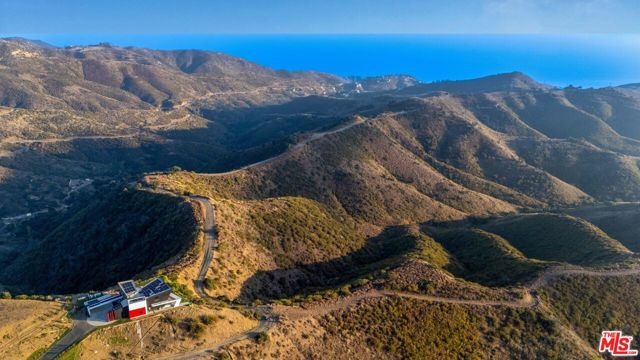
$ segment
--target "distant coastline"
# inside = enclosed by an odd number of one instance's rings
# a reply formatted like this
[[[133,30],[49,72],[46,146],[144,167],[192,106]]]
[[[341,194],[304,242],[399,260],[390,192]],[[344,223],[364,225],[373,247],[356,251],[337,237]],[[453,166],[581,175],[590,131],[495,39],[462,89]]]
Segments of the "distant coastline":
[[[557,86],[607,87],[640,82],[640,36],[636,35],[411,35],[68,35],[0,34],[0,37],[17,36],[44,41],[56,46],[85,45],[107,42],[120,46],[134,46],[165,50],[178,49],[198,49],[224,52],[250,60],[272,68],[291,70],[316,70],[343,76],[372,76],[390,74],[407,74],[426,82],[441,80],[460,80],[513,71],[522,71],[545,83]]]

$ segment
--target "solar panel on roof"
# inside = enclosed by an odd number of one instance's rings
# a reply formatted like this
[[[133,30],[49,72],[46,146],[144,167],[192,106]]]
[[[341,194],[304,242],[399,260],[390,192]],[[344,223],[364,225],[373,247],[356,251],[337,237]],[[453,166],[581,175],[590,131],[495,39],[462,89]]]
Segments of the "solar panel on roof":
[[[96,307],[114,300],[115,299],[122,298],[120,297],[122,296],[113,294],[114,295],[108,295],[100,297],[101,298],[94,299],[85,303],[85,306],[88,308]]]
[[[163,283],[162,280],[158,279],[154,279],[154,280],[147,284],[142,288],[142,290],[149,289],[153,289],[157,287],[158,286]]]
[[[85,306],[90,307],[100,302],[100,300],[96,299],[92,299],[94,300],[91,300],[85,303]]]
[[[147,297],[170,290],[170,287],[160,279],[155,279],[148,284],[143,287],[139,292],[140,293]]]
[[[127,282],[123,284],[123,288],[125,292],[129,293],[130,292],[134,292],[135,290],[135,288],[132,282]]]

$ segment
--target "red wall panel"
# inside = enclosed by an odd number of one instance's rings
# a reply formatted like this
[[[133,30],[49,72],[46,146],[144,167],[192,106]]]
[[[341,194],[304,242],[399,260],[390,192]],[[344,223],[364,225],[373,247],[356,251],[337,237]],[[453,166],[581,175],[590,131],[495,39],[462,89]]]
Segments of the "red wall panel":
[[[144,307],[137,309],[133,310],[129,310],[129,318],[134,318],[139,316],[146,315],[146,307]]]

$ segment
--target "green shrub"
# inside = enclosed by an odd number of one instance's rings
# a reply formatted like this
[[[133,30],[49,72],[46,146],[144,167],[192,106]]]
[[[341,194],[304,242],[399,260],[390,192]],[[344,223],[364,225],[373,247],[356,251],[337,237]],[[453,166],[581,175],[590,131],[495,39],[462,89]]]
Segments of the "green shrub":
[[[342,296],[347,296],[351,294],[350,287],[350,285],[345,285],[340,288],[339,293]]]
[[[207,278],[204,279],[203,283],[204,287],[208,290],[215,290],[217,289],[217,285],[215,280],[207,277]]]
[[[269,341],[270,338],[267,332],[261,331],[263,332],[258,333],[256,338],[256,342],[259,344],[263,344]]]
[[[181,297],[183,300],[192,301],[194,297],[194,293],[185,285],[177,282],[172,274],[168,276],[164,275],[161,276],[162,280],[166,283],[172,288],[172,292]]]
[[[108,340],[109,345],[114,346],[121,345],[125,345],[129,344],[129,339],[121,335],[112,335]]]
[[[354,281],[353,285],[356,287],[361,287],[367,285],[370,281],[370,280],[365,278],[361,278]]]
[[[202,323],[206,325],[210,325],[216,322],[217,320],[215,316],[206,314],[204,314],[199,316],[199,318]]]
[[[47,350],[47,348],[40,348],[31,354],[27,359],[28,360],[40,360],[46,352]]]
[[[640,313],[640,300],[637,295],[640,291],[640,280],[637,276],[608,277],[572,276],[557,279],[540,290],[544,299],[559,316],[563,320],[571,324],[578,334],[595,347],[598,343],[601,330],[612,329],[620,330],[626,333],[635,335],[640,333],[640,319],[636,314]]]
[[[205,325],[196,319],[191,318],[187,318],[182,321],[181,326],[187,334],[193,338],[199,338],[204,334],[205,330]]]
[[[175,315],[169,314],[165,314],[163,320],[168,323],[172,325],[174,325],[178,324],[178,319]]]

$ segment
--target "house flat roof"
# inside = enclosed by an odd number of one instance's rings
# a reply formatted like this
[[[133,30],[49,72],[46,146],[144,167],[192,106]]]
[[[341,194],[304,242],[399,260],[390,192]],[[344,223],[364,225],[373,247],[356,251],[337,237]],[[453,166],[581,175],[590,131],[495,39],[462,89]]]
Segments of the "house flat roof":
[[[128,298],[129,298],[137,293],[138,289],[135,284],[132,280],[128,280],[126,281],[118,282],[118,286],[121,292]]]

